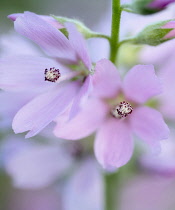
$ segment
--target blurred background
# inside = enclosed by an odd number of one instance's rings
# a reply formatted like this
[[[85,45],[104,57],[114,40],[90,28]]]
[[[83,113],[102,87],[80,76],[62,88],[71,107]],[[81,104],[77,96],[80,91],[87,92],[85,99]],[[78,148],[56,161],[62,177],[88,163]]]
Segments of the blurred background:
[[[55,138],[51,133],[52,125],[35,138],[31,139],[24,139],[24,135],[14,135],[11,128],[11,122],[14,114],[22,104],[25,104],[31,96],[27,96],[23,102],[18,95],[18,97],[0,92],[0,210],[104,210],[104,196],[103,169],[98,164],[94,157],[92,146],[93,144],[93,137],[72,143]],[[164,145],[163,156],[150,160],[149,154],[135,161],[135,156],[128,165],[123,167],[125,181],[119,184],[120,190],[116,196],[116,200],[120,210],[175,210],[175,161],[174,126],[172,126],[171,142]],[[96,0],[92,1],[82,0],[32,0],[28,1],[20,0],[1,0],[0,13],[0,51],[2,56],[6,53],[19,53],[28,51],[29,42],[24,39],[20,40],[22,47],[17,46],[10,49],[13,45],[18,43],[18,34],[14,38],[10,37],[13,32],[13,24],[6,16],[12,13],[18,13],[26,11],[31,11],[39,14],[48,15],[52,14],[72,18],[76,18],[82,21],[93,30],[101,33],[110,34],[111,9],[111,0]],[[163,65],[170,61],[173,62],[171,68],[175,67],[173,54],[175,42],[171,41],[158,47],[147,47],[123,46],[120,52],[120,64],[122,68],[127,70],[135,64],[142,63],[154,63],[158,72]],[[121,39],[136,33],[150,23],[157,21],[175,17],[175,5],[171,5],[168,9],[157,14],[145,17],[138,15],[123,13],[121,24]],[[88,40],[89,47],[91,54],[92,60],[96,61],[101,58],[108,57],[108,44],[106,40],[94,39],[96,40]],[[127,167],[136,169],[136,173],[127,173]],[[32,51],[34,47],[30,45]],[[11,102],[15,101],[15,105]]]

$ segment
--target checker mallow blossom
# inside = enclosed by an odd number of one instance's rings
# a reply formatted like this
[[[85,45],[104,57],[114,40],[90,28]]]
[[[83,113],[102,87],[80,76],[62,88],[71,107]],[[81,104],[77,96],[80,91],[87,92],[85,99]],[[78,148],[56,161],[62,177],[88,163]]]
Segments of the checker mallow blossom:
[[[25,91],[23,90],[29,91],[38,90],[40,94],[20,109],[14,118],[12,125],[15,133],[19,133],[29,131],[26,137],[31,137],[37,134],[46,126],[58,116],[64,112],[68,107],[72,106],[69,116],[70,119],[76,115],[82,102],[88,95],[92,86],[90,71],[91,67],[91,63],[84,38],[76,29],[74,25],[67,23],[66,28],[68,32],[68,39],[58,28],[64,27],[53,19],[45,16],[40,16],[30,12],[26,12],[23,14],[13,14],[8,17],[14,21],[14,26],[17,32],[32,40],[41,47],[48,56],[52,57],[52,59],[47,57],[19,55],[3,57],[0,61],[0,88],[9,91]],[[74,67],[74,71],[70,69],[70,65]]]
[[[133,152],[133,134],[135,134],[143,140],[150,146],[156,150],[159,148],[160,140],[167,139],[169,135],[169,130],[163,119],[161,114],[156,110],[145,105],[145,103],[152,97],[162,93],[162,88],[161,83],[155,74],[153,65],[138,65],[132,68],[126,75],[122,81],[116,68],[108,59],[103,59],[96,63],[94,78],[93,76],[93,82],[94,88],[93,93],[87,103],[75,118],[67,122],[67,114],[63,114],[62,117],[57,119],[57,125],[54,131],[55,135],[62,138],[76,140],[84,137],[96,131],[95,144],[95,153],[98,160],[104,168],[110,169],[124,165],[129,161]]]

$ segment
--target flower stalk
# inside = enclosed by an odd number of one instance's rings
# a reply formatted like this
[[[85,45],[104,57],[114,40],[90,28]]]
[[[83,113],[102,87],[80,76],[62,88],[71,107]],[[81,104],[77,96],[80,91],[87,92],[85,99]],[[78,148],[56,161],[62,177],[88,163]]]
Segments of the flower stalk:
[[[116,63],[117,55],[119,47],[119,40],[120,24],[121,14],[122,10],[120,4],[120,0],[112,0],[112,18],[111,31],[110,48],[110,60],[114,63]]]

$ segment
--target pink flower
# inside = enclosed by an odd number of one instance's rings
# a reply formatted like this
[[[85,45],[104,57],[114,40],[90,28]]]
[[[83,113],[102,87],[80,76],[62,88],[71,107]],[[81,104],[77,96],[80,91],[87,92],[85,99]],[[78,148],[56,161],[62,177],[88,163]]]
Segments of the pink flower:
[[[0,60],[0,88],[10,91],[17,91],[19,92],[24,91],[28,92],[36,90],[40,92],[37,97],[36,97],[19,110],[14,119],[12,125],[15,133],[19,133],[29,131],[26,137],[32,137],[38,133],[53,120],[60,115],[72,104],[72,108],[70,114],[70,118],[74,117],[77,113],[82,102],[87,96],[91,88],[91,76],[88,74],[91,67],[91,63],[85,42],[82,36],[71,23],[65,26],[69,33],[69,38],[66,38],[66,36],[48,21],[47,17],[45,21],[42,17],[30,12],[25,12],[24,14],[16,16],[14,24],[16,31],[30,39],[40,46],[46,54],[54,58],[51,59],[46,57],[22,55],[16,56],[9,56],[5,57]],[[76,71],[71,71],[67,64],[73,65],[80,69]],[[79,80],[74,81],[70,80],[76,76]]]
[[[163,9],[170,4],[174,2],[175,2],[175,0],[154,0],[150,3],[149,3],[148,7],[155,9],[161,10],[162,9]]]
[[[162,93],[162,87],[160,82],[155,73],[152,65],[138,65],[132,68],[126,75],[122,83],[118,72],[115,67],[110,61],[104,59],[97,62],[93,79],[94,90],[93,95],[81,112],[73,119],[67,122],[67,114],[63,115],[57,119],[57,125],[54,131],[55,135],[62,138],[75,140],[82,138],[92,133],[97,130],[95,141],[95,153],[98,160],[105,168],[119,167],[127,163],[131,157],[133,152],[133,141],[132,134],[134,133],[152,147],[159,146],[159,141],[168,138],[169,134],[169,130],[163,119],[161,114],[158,111],[146,106],[145,103],[152,97]]]

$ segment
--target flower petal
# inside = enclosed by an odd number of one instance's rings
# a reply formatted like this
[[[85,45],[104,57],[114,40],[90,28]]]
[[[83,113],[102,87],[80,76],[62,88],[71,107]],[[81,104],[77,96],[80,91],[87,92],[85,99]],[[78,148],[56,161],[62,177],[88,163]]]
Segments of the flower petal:
[[[80,34],[74,25],[70,23],[67,23],[65,24],[67,29],[69,33],[69,38],[70,42],[77,53],[78,57],[82,60],[86,67],[90,70],[91,66],[91,64],[90,55],[89,57],[87,46],[84,38],[81,33]]]
[[[64,26],[53,18],[53,17],[45,15],[36,15],[52,25],[53,26],[57,28],[58,29],[64,28]],[[15,14],[8,15],[8,18],[12,20],[13,21],[15,21],[18,17],[23,16],[25,15],[22,13],[13,13]]]
[[[106,59],[101,59],[103,60],[98,61],[95,68],[95,72],[93,76],[93,84],[94,88],[93,90],[93,94],[99,97],[103,97],[108,98],[116,96],[121,86],[120,76],[115,66],[110,61]]]
[[[45,80],[45,75],[44,73],[46,68],[54,67],[58,68],[61,72],[65,73],[64,68],[61,67],[61,65],[53,60],[46,58],[41,57],[25,56],[9,56],[1,59],[0,60],[0,88],[7,90],[14,91],[35,90],[39,88],[40,89],[52,87],[56,84],[55,83],[47,82]]]
[[[123,122],[123,121],[112,118],[111,118],[102,125],[97,133],[95,141],[95,153],[96,157],[102,166],[107,169],[116,168],[120,167],[127,163],[130,159],[133,152],[133,140],[131,134],[131,130],[127,123]]]
[[[133,131],[142,139],[149,144],[153,146],[155,146],[159,145],[160,141],[159,143],[160,140],[168,139],[169,135],[169,129],[165,122],[164,121],[162,115],[157,111],[151,108],[147,107],[139,107],[135,109],[134,109],[130,117],[131,122]]]
[[[92,83],[91,76],[88,76],[85,81],[78,93],[73,102],[73,104],[70,111],[70,119],[74,118],[79,111],[80,111],[82,104],[84,104],[86,101],[92,89]]]
[[[94,160],[89,158],[90,159],[87,159],[81,163],[79,168],[66,184],[63,196],[63,202],[65,209],[66,210],[78,210],[82,209],[85,210],[100,210],[104,209],[104,190],[102,174],[98,169],[98,164],[97,166]]]
[[[72,120],[68,121],[69,117],[69,113],[66,113],[58,118],[57,117],[56,123],[57,121],[57,125],[54,130],[54,134],[58,137],[71,140],[75,140],[83,138],[89,135],[95,131],[102,123],[105,118],[106,115],[108,110],[108,107],[103,103],[99,100],[94,99],[96,100],[89,99],[82,109]]]
[[[127,74],[124,79],[123,88],[125,94],[127,98],[134,101],[135,102],[139,103],[143,103],[145,102],[152,97],[161,93],[162,93],[162,88],[161,83],[157,76],[155,74],[154,67],[151,65],[137,65],[131,69]]]
[[[30,131],[26,136],[26,138],[30,138],[38,133],[52,121],[58,116],[64,112],[72,101],[74,97],[78,90],[78,86],[77,83],[73,83],[67,84],[59,85],[53,89],[43,94],[42,94],[35,98],[30,102],[23,107],[19,111],[14,118],[13,123],[13,128],[16,134],[17,133],[21,133],[26,131]]]
[[[5,167],[6,171],[12,178],[14,185],[19,188],[30,189],[36,189],[47,186],[60,177],[64,175],[65,171],[69,169],[73,161],[69,155],[65,153],[65,151],[58,145],[41,145],[30,144],[19,150],[15,151],[11,157],[6,160]]]
[[[60,32],[57,28],[54,27],[37,15],[33,13],[29,12],[25,12],[23,16],[18,17],[14,23],[15,29],[17,32],[23,35],[32,40],[37,44],[43,49],[44,49],[46,53],[50,56],[61,58],[73,62],[71,61],[76,61],[76,57],[75,52],[72,47],[69,41],[65,36],[64,34]]]

